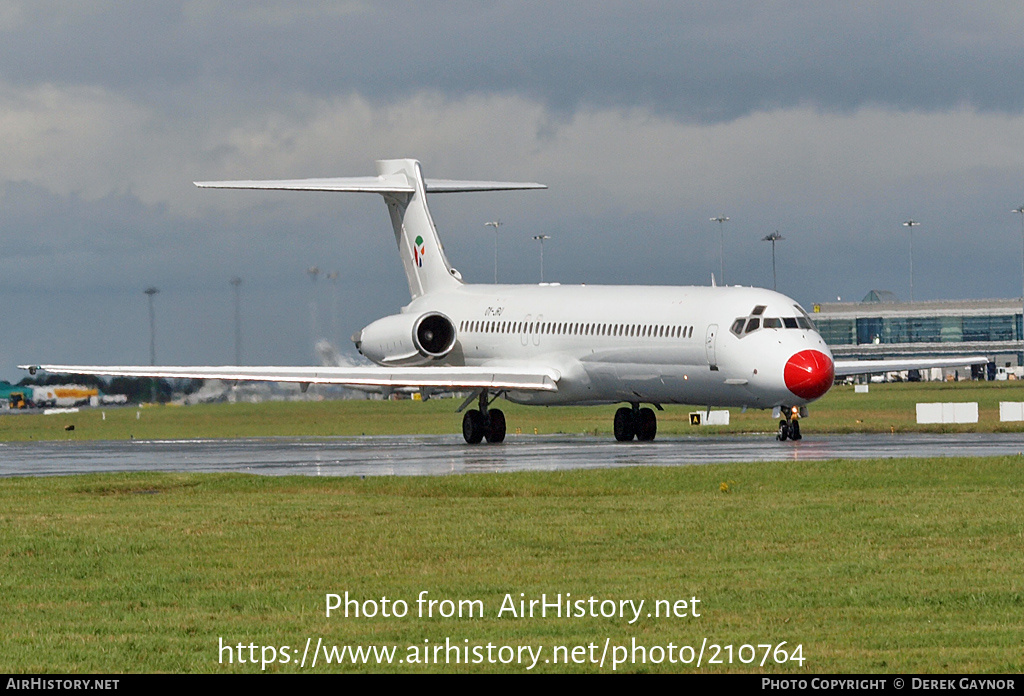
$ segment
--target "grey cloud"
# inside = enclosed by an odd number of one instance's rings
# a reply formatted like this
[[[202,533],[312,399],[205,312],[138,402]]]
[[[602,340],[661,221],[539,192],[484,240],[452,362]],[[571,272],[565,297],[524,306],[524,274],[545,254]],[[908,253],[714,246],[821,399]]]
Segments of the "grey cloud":
[[[883,105],[897,109],[943,110],[967,103],[981,110],[1018,112],[1024,104],[1024,56],[1018,48],[1024,13],[1017,3],[753,3],[736,1],[715,3],[370,2],[346,4],[284,2],[245,3],[193,2],[116,3],[55,18],[49,5],[26,6],[24,23],[6,32],[0,45],[0,77],[13,82],[66,81],[89,83],[156,101],[181,99],[181,92],[203,84],[233,100],[280,100],[297,93],[324,96],[356,92],[372,100],[389,101],[427,90],[455,97],[476,93],[517,93],[567,112],[582,106],[643,106],[691,121],[729,120],[758,110],[809,104],[825,110],[850,111],[864,105]]]

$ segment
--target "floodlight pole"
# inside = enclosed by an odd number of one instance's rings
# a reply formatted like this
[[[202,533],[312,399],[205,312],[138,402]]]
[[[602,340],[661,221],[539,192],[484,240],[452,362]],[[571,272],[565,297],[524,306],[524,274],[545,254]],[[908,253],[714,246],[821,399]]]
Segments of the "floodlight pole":
[[[488,222],[484,225],[494,227],[495,236],[494,243],[494,284],[498,284],[498,229],[503,223],[499,220]]]
[[[544,258],[543,249],[545,240],[551,239],[551,236],[540,234],[542,235],[534,235],[533,239],[540,242],[540,282],[544,283]]]
[[[1012,212],[1021,215],[1022,235],[1022,303],[1024,303],[1024,205],[1022,205],[1012,211]],[[1024,304],[1022,304],[1022,322],[1024,322]],[[1022,331],[1022,343],[1024,343],[1024,331]],[[1022,328],[1024,328],[1024,324],[1022,324]]]
[[[150,325],[150,362],[151,366],[156,366],[155,341],[155,321],[154,296],[160,292],[156,287],[152,286],[143,291],[148,297],[148,306]]]
[[[339,337],[338,324],[338,317],[339,313],[338,308],[339,303],[338,290],[338,283],[339,273],[335,271],[327,273],[327,278],[331,281],[332,285],[331,313],[330,330],[330,337],[332,341],[337,341]]]
[[[729,221],[729,217],[722,215],[710,219],[710,221],[719,223],[720,233],[720,276],[719,281],[723,286],[725,285],[724,272],[724,222]]]
[[[160,292],[155,286],[151,286],[143,291],[148,297],[148,306],[150,325],[150,360],[151,366],[156,366],[155,335],[155,321],[154,296]],[[155,378],[151,378],[151,402],[156,402],[156,382]]]
[[[310,303],[311,333],[311,341],[314,348],[315,355],[315,346],[320,334],[319,320],[318,295],[317,292],[317,280],[321,272],[320,268],[314,265],[310,267],[306,271],[312,282],[312,297]]]
[[[911,219],[902,223],[904,227],[908,227],[910,238],[910,301],[914,302],[913,266],[913,228],[922,224]]]
[[[773,290],[777,290],[776,262],[775,247],[775,242],[784,240],[785,238],[776,229],[776,231],[762,238],[762,241],[771,242],[772,248],[773,287]]]
[[[241,331],[240,308],[240,287],[242,280],[239,276],[234,276],[229,282],[233,288],[234,310],[235,355],[235,365],[241,365]]]

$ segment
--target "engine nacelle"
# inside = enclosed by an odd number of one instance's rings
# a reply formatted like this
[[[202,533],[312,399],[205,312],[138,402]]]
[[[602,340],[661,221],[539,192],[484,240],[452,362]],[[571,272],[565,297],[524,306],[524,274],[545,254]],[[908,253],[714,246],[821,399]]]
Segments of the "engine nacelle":
[[[456,329],[449,317],[437,312],[429,312],[418,316],[406,314],[387,316],[372,323],[351,338],[358,351],[375,363],[382,365],[420,365],[444,358],[454,347],[456,339]]]

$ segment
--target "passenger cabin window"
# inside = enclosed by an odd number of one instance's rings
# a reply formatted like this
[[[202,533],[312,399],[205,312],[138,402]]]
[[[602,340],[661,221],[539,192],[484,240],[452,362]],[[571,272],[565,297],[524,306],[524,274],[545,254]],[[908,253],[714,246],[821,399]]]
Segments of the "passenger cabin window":
[[[555,335],[603,336],[636,338],[693,338],[694,326],[645,325],[639,324],[591,324],[568,322],[524,322],[461,320],[458,325],[461,333],[508,334],[533,333]],[[781,328],[783,320],[772,318],[762,318],[751,316],[737,319],[732,326],[733,333],[740,335],[762,328]],[[814,327],[806,317],[786,320],[791,323],[795,322],[802,328]]]

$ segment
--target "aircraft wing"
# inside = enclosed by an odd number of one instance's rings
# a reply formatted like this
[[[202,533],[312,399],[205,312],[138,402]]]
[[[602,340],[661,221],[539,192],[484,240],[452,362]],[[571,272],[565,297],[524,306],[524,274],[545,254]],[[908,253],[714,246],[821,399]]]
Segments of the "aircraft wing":
[[[835,376],[845,376],[886,372],[891,372],[915,369],[927,369],[939,367],[965,367],[978,364],[988,363],[989,359],[983,356],[972,356],[974,357],[922,358],[867,360],[834,360]]]
[[[41,370],[52,373],[134,377],[209,379],[237,381],[289,382],[303,384],[330,384],[355,387],[388,388],[402,387],[463,389],[484,388],[495,390],[542,391],[556,391],[560,373],[556,370],[548,368],[498,367],[456,367],[452,366],[388,368],[384,367],[286,367],[202,366],[100,366],[78,365],[21,365],[20,369],[27,369],[32,375]]]

